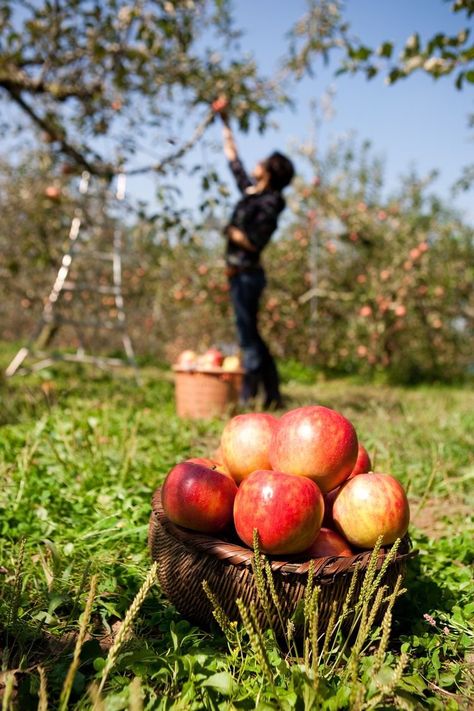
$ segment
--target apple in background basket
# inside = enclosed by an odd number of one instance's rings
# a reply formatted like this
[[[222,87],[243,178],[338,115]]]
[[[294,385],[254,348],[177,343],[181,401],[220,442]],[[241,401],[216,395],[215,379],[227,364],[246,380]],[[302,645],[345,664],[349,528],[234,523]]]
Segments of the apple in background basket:
[[[196,463],[183,462],[176,465],[168,474],[163,485],[161,494],[163,509],[170,520],[176,524],[200,532],[212,534],[218,533],[231,524],[233,516],[233,504],[237,489],[235,482],[230,478],[215,470]]]
[[[222,369],[227,372],[232,372],[240,370],[241,366],[241,362],[239,356],[234,355],[225,357],[222,363]]]
[[[337,528],[351,544],[360,548],[373,548],[379,536],[383,535],[382,544],[390,544],[407,532],[410,517],[408,500],[405,492],[399,481],[388,474],[370,472],[360,476],[355,476],[343,485],[334,502],[333,509],[333,519]]]
[[[308,477],[317,483],[323,492],[328,492],[343,482],[351,473],[357,458],[358,444],[356,432],[351,422],[337,411],[321,406],[306,406],[289,411],[280,418],[278,426],[275,430],[270,447],[271,468],[300,476]]]
[[[213,348],[209,348],[203,355],[199,357],[199,366],[203,368],[220,368],[222,364],[224,358],[222,353],[220,350]]]
[[[309,558],[318,558],[330,556],[347,557],[353,556],[353,553],[347,541],[338,533],[329,528],[323,527],[314,541],[304,554]]]
[[[196,457],[185,460],[187,462],[201,465],[208,468],[216,471],[234,480],[232,476],[224,464],[213,459],[205,457]]]
[[[362,473],[367,473],[371,471],[372,465],[369,454],[363,445],[359,443],[357,458],[353,469],[351,473],[348,478],[349,479]]]
[[[192,350],[183,350],[178,357],[176,364],[180,367],[185,368],[191,368],[195,366],[197,358],[197,354]]]
[[[236,416],[228,421],[222,433],[220,446],[224,463],[236,481],[240,482],[257,469],[270,469],[269,448],[273,433],[278,423],[278,419],[272,415],[264,413],[249,413]]]
[[[258,532],[260,548],[263,553],[287,555],[303,552],[314,540],[320,529],[324,511],[323,497],[317,485],[308,478],[298,477],[280,472],[267,470],[259,470],[254,472],[241,483],[234,504],[234,522],[237,533],[243,542],[249,547],[253,547],[253,532],[255,528]]]

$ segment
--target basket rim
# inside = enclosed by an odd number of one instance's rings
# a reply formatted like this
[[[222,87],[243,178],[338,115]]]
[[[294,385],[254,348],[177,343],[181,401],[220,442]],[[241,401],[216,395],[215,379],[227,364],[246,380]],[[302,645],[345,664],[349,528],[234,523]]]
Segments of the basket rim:
[[[253,550],[240,544],[218,537],[190,530],[171,522],[164,512],[161,500],[161,486],[155,490],[152,499],[152,518],[162,526],[170,536],[196,551],[237,567],[251,567],[254,555]],[[327,556],[322,558],[314,558],[314,576],[320,578],[333,578],[339,574],[352,574],[356,567],[363,570],[367,567],[373,550],[365,550],[357,553],[350,557]],[[262,554],[271,566],[272,570],[287,574],[306,575],[309,570],[311,559],[305,560],[301,555],[289,556],[287,560],[281,560],[274,556]],[[401,542],[399,549],[389,566],[415,556],[419,552],[412,548],[410,537],[406,533]],[[377,569],[381,568],[390,549],[388,545],[380,550],[377,561]]]
[[[193,375],[199,374],[210,375],[245,375],[245,370],[241,368],[234,370],[225,370],[220,367],[191,367],[187,368],[182,366],[176,365],[172,365],[172,370],[177,373],[183,373]]]

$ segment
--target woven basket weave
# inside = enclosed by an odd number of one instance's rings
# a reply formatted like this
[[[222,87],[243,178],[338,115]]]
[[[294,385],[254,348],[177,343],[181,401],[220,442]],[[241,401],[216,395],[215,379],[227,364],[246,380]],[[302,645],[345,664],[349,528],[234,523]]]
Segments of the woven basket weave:
[[[234,542],[190,531],[170,522],[162,507],[159,488],[152,497],[152,512],[149,528],[149,546],[152,559],[159,563],[158,576],[162,591],[183,616],[202,627],[209,628],[213,620],[211,605],[202,587],[202,583],[205,579],[230,619],[239,620],[239,614],[235,601],[240,597],[247,606],[250,601],[259,602],[251,564],[253,555],[251,550]],[[314,582],[321,588],[318,600],[320,625],[326,626],[332,611],[333,600],[338,602],[336,616],[340,614],[357,561],[361,568],[353,599],[357,599],[371,552],[367,551],[348,558],[332,557],[315,559]],[[283,561],[268,557],[271,564],[275,586],[281,605],[280,612],[285,623],[292,618],[298,604],[304,597],[308,575],[309,561],[295,559]],[[412,555],[409,539],[405,536],[394,560],[388,565],[383,581],[392,590],[399,574],[404,576],[407,558]],[[382,549],[376,567],[381,567],[386,553]],[[263,626],[267,622],[261,609],[259,620]],[[276,612],[272,625],[278,626]]]
[[[174,367],[175,373],[175,388],[176,408],[178,416],[199,419],[223,415],[231,405],[237,403],[244,371],[226,372],[219,368],[202,371],[194,371],[184,370]]]

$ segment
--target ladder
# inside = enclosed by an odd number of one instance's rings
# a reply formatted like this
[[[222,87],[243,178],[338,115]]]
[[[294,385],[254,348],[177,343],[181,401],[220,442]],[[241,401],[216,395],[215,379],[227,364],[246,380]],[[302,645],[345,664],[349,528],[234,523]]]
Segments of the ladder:
[[[78,362],[95,365],[104,369],[129,363],[138,377],[138,369],[131,339],[128,333],[122,288],[122,233],[116,217],[100,227],[101,236],[106,239],[106,246],[102,251],[90,248],[91,237],[88,233],[86,211],[82,200],[75,209],[69,229],[68,244],[51,290],[46,300],[38,323],[27,344],[19,349],[5,371],[6,377],[38,371],[58,361]],[[96,295],[110,299],[114,307],[107,317],[84,317],[74,318],[61,312],[67,309],[66,304],[73,301],[75,294],[87,296]],[[84,332],[87,328],[96,336],[100,332],[119,332],[125,357],[108,357],[88,353],[85,346]],[[96,278],[92,281],[71,278],[73,264],[80,267],[81,260],[95,264],[102,262],[106,265],[108,283],[102,283],[103,279]],[[76,352],[53,352],[49,347],[58,331],[65,326],[75,332]],[[115,197],[118,204],[123,203],[126,189],[126,175],[118,174]],[[89,193],[90,175],[84,170],[79,183],[79,195],[83,199]],[[33,361],[27,369],[24,364],[27,359]],[[102,213],[107,220],[106,210],[102,208]]]

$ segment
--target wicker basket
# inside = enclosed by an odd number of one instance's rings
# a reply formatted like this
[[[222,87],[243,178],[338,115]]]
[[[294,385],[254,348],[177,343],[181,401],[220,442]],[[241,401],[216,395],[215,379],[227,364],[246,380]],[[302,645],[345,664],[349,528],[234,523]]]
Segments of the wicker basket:
[[[193,532],[171,523],[163,511],[159,488],[152,498],[152,512],[149,528],[149,546],[152,558],[159,563],[158,576],[163,592],[183,616],[202,627],[209,628],[213,620],[211,605],[201,586],[205,579],[230,619],[239,619],[236,601],[239,597],[247,604],[258,599],[252,568],[253,551],[231,541]],[[320,587],[319,602],[319,618],[321,626],[327,625],[334,600],[338,601],[337,616],[341,611],[356,563],[360,564],[362,571],[366,568],[371,552],[366,551],[349,558],[328,557],[315,560],[314,581]],[[292,617],[299,602],[303,599],[308,576],[309,562],[294,557],[292,561],[270,560],[276,589],[281,605],[280,612],[285,622]],[[383,582],[392,589],[399,574],[404,575],[407,558],[411,555],[409,538],[405,537],[394,560],[388,565]],[[364,575],[359,574],[354,594],[358,596]],[[383,550],[379,553],[378,568],[382,565],[385,554]],[[265,625],[264,612],[260,610],[260,622]],[[272,624],[277,625],[276,613]]]
[[[178,416],[196,419],[208,418],[225,414],[229,407],[238,401],[242,381],[243,371],[226,372],[219,368],[202,371],[191,371],[174,367],[175,373],[175,386],[176,408]]]

